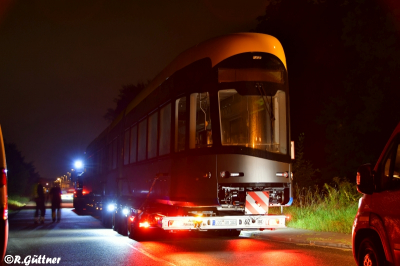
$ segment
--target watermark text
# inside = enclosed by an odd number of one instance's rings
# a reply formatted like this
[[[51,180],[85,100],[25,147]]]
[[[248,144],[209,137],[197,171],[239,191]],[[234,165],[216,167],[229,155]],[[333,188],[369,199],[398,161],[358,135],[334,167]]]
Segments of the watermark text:
[[[46,255],[28,255],[22,259],[21,256],[17,255],[13,256],[14,255],[6,255],[4,258],[4,262],[7,264],[20,264],[28,266],[28,265],[33,264],[57,264],[61,261],[61,257],[46,257]]]

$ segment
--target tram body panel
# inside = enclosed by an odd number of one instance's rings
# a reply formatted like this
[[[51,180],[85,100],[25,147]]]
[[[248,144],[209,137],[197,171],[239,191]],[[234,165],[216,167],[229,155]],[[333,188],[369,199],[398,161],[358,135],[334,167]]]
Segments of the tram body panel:
[[[234,176],[224,179],[219,176],[219,184],[228,184],[233,183],[237,184],[256,183],[287,183],[289,179],[282,176],[277,176],[277,173],[289,172],[289,163],[287,163],[269,160],[252,156],[237,154],[224,154],[220,155],[217,155],[217,162],[218,166],[217,170],[218,174],[222,171],[228,171],[231,173],[243,173],[245,176]]]
[[[191,204],[206,206],[214,206],[218,204],[217,197],[216,161],[216,154],[209,154],[211,155],[189,156],[182,157],[173,161],[172,173],[171,178],[170,197],[171,201],[188,202],[189,206]]]

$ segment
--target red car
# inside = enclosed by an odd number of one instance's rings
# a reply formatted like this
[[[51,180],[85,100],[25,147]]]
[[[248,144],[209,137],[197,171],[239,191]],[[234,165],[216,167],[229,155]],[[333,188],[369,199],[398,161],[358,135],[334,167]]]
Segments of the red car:
[[[357,187],[358,191],[364,194],[359,203],[359,208],[353,224],[353,255],[358,265],[400,265],[400,123],[399,123],[390,138],[378,160],[374,168],[369,164],[360,166],[357,172]]]
[[[0,125],[0,177],[1,181],[0,186],[0,210],[1,214],[0,221],[0,243],[2,244],[3,248],[0,249],[1,257],[2,262],[6,252],[8,238],[8,205],[7,184],[6,165],[6,161],[4,147],[3,137]]]

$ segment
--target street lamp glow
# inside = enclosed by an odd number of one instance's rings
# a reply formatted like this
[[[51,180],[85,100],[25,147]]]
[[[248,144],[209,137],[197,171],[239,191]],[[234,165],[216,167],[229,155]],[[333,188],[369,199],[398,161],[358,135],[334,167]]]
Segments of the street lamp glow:
[[[82,161],[76,161],[74,164],[75,168],[78,169],[79,169],[83,168],[83,164]]]

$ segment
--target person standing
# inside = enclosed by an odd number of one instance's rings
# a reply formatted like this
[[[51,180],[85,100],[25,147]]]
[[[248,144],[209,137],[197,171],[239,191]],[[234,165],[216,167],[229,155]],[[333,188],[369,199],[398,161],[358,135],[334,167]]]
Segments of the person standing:
[[[52,206],[52,218],[53,222],[55,222],[57,217],[57,222],[60,222],[61,214],[61,190],[58,184],[55,184],[50,191],[51,202]]]
[[[40,223],[44,224],[45,210],[45,197],[43,185],[39,182],[36,187],[36,199],[35,197],[36,204],[36,208],[34,216],[34,220],[35,224],[38,224],[39,222],[39,211],[40,213]]]

